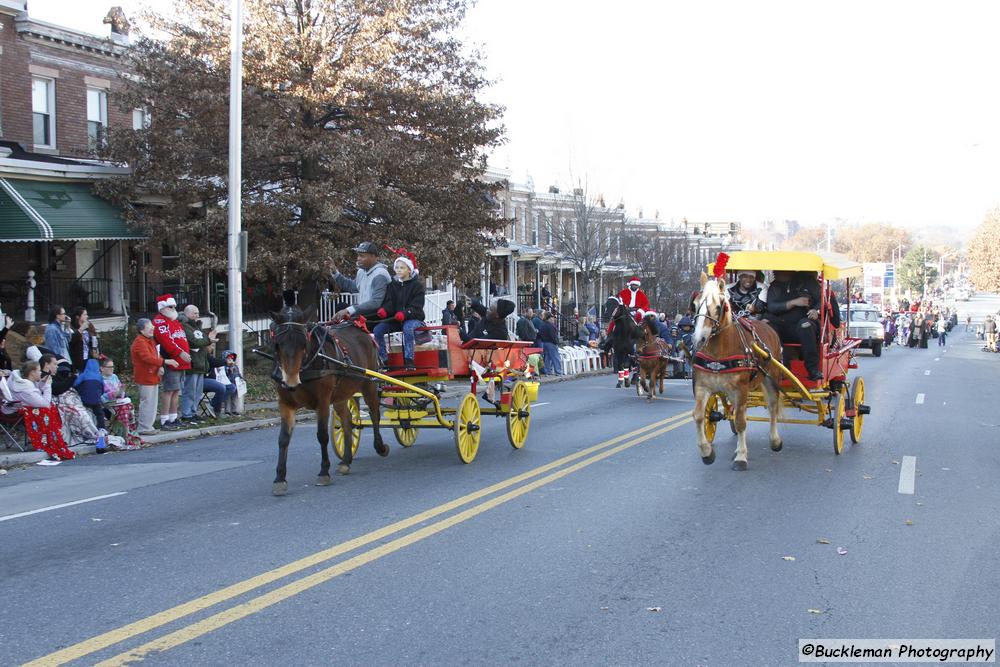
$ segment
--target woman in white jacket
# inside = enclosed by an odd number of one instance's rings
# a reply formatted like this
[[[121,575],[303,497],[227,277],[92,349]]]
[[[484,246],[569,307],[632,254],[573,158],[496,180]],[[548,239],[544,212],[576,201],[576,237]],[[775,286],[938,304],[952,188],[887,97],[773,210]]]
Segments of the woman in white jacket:
[[[74,453],[67,447],[62,434],[62,423],[57,407],[52,403],[51,382],[53,369],[47,369],[45,373],[37,361],[29,361],[24,363],[20,369],[12,373],[8,382],[13,399],[21,403],[28,437],[34,448],[45,452],[57,460],[68,460],[74,458]]]

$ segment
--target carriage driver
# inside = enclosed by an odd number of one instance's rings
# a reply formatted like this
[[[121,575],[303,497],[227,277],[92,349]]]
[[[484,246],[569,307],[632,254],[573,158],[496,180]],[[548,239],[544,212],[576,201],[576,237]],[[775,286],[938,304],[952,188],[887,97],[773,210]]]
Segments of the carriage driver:
[[[382,305],[388,284],[391,280],[387,267],[378,260],[379,249],[374,243],[365,241],[353,249],[357,256],[357,272],[354,280],[340,273],[331,257],[326,258],[324,265],[329,274],[330,280],[337,285],[342,292],[358,293],[358,303],[336,312],[333,317],[333,321],[340,321],[358,315],[371,319]]]
[[[759,314],[763,309],[763,303],[760,296],[764,285],[758,281],[757,272],[752,270],[742,270],[737,272],[737,281],[728,287],[728,294],[734,312],[738,313],[744,311],[750,314]]]
[[[806,271],[774,271],[774,277],[766,292],[766,308],[762,318],[770,324],[778,334],[783,343],[800,343],[803,360],[807,370],[809,380],[814,381],[823,379],[819,366],[818,340],[821,300],[820,286],[815,273]]]

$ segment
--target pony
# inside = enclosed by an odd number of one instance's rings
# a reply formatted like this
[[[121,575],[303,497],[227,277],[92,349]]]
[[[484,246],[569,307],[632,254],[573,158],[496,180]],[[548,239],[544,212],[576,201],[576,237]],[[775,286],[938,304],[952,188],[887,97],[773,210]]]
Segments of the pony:
[[[624,306],[618,296],[610,296],[604,305],[604,312],[611,312],[610,321],[613,326],[608,335],[606,345],[612,353],[613,370],[618,374],[618,380],[616,388],[628,387],[631,381],[632,358],[635,346],[639,338],[639,332],[638,327],[628,308]]]
[[[639,341],[637,345],[639,369],[639,386],[642,392],[646,392],[647,400],[652,400],[656,391],[656,384],[659,383],[659,391],[661,395],[665,393],[664,386],[667,364],[666,343],[659,336],[656,315],[650,314],[645,317],[639,328]]]
[[[779,336],[766,322],[744,318],[737,322],[733,316],[726,286],[721,276],[712,280],[703,272],[700,277],[702,288],[695,310],[695,328],[693,336],[693,386],[695,401],[693,416],[699,439],[698,444],[703,461],[707,466],[715,461],[715,452],[705,433],[706,406],[713,395],[722,395],[732,411],[731,418],[738,439],[732,469],[740,471],[747,471],[746,414],[749,392],[764,387],[770,420],[770,446],[773,451],[781,451],[782,442],[777,429],[782,403],[779,391],[781,372],[771,362],[772,358],[781,359],[782,348]],[[758,354],[754,349],[754,343],[765,351],[765,355]]]
[[[379,429],[379,400],[376,385],[355,369],[359,368],[377,369],[379,361],[374,343],[368,332],[353,323],[328,327],[308,321],[314,310],[310,306],[308,315],[295,305],[286,305],[279,313],[272,312],[272,338],[276,368],[272,378],[276,384],[281,422],[278,444],[279,456],[272,492],[279,497],[287,492],[286,469],[288,446],[294,429],[296,409],[303,408],[314,410],[317,418],[317,439],[320,445],[322,459],[317,485],[323,486],[331,484],[328,448],[331,404],[339,418],[344,437],[344,453],[337,470],[338,474],[347,475],[353,460],[352,443],[353,422],[348,403],[356,393],[361,392],[370,414],[374,432],[374,449],[381,457],[389,456],[389,447],[383,442]]]

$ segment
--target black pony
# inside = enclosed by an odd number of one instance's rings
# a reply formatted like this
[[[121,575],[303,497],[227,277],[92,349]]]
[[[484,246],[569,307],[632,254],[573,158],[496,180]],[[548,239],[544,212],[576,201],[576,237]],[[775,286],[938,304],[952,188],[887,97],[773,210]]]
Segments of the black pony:
[[[610,296],[605,304],[604,313],[611,313],[610,320],[613,327],[605,344],[606,348],[612,353],[613,369],[618,374],[617,388],[628,387],[632,380],[632,375],[635,347],[641,336],[640,330],[628,308],[615,296]]]

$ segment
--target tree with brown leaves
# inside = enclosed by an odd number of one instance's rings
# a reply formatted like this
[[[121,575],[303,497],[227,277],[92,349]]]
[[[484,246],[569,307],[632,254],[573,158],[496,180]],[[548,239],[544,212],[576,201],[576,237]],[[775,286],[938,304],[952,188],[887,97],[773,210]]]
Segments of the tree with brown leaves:
[[[967,255],[971,270],[971,280],[977,290],[995,293],[1000,292],[1000,208],[996,208],[988,213],[984,221],[977,229],[976,233],[969,246]]]
[[[248,231],[250,276],[278,278],[294,285],[318,276],[325,255],[349,261],[349,249],[362,240],[405,245],[418,255],[422,269],[440,279],[477,275],[490,244],[489,234],[503,224],[493,216],[495,187],[482,182],[486,153],[502,140],[501,109],[478,99],[488,85],[477,55],[468,53],[454,35],[464,16],[468,0],[245,0],[243,130],[243,229]],[[168,240],[180,248],[182,273],[226,267],[229,28],[227,0],[179,0],[175,17],[150,16],[150,26],[168,39],[138,38],[128,57],[131,74],[117,100],[124,109],[150,109],[152,121],[147,129],[110,135],[106,156],[133,169],[131,176],[103,184],[103,194],[122,206],[128,220],[159,242]]]

